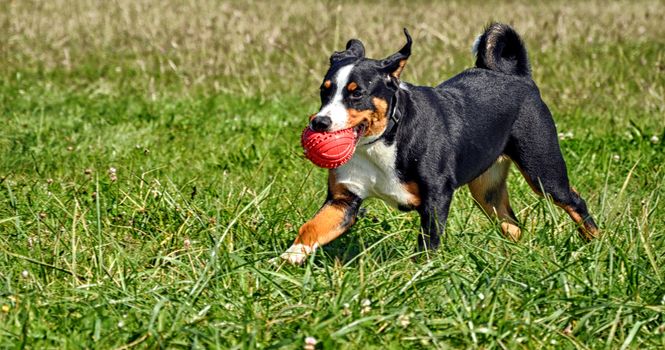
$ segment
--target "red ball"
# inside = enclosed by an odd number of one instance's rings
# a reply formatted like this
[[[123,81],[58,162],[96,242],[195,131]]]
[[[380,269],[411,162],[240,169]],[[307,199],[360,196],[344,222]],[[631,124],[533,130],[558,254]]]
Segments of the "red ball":
[[[305,151],[305,156],[317,166],[330,169],[336,168],[344,164],[352,157],[356,147],[356,144],[359,138],[356,131],[352,128],[331,132],[317,132],[306,126],[301,136],[301,144]]]

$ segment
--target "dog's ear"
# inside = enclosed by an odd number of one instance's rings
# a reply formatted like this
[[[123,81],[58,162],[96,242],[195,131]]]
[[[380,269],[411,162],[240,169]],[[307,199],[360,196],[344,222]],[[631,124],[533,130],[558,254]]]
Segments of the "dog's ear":
[[[361,58],[365,58],[365,50],[364,46],[360,40],[356,39],[352,39],[347,42],[345,51],[340,51],[334,52],[330,58],[331,65],[343,59],[351,57]]]
[[[412,39],[407,29],[404,27],[404,32],[407,41],[405,45],[396,53],[388,57],[380,62],[381,70],[387,73],[395,78],[399,79],[400,75],[404,68],[411,53]]]

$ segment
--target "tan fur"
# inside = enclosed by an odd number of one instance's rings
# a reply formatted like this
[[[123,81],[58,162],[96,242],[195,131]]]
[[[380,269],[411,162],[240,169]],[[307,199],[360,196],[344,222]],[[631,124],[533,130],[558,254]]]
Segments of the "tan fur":
[[[565,211],[578,226],[578,230],[583,239],[588,240],[598,237],[601,234],[597,228],[586,225],[584,218],[570,206],[561,203],[555,202],[554,203]],[[542,195],[541,187],[536,185],[522,169],[518,167],[524,178],[535,193]],[[579,196],[578,191],[571,186],[571,192],[572,192]]]
[[[298,236],[293,244],[302,244],[313,248],[315,244],[321,246],[333,240],[342,234],[352,223],[344,226],[346,213],[348,209],[345,203],[350,199],[348,190],[342,185],[337,183],[334,172],[330,170],[329,175],[329,186],[333,199],[338,201],[331,204],[325,204],[317,213],[314,217],[301,226]]]
[[[345,209],[339,205],[331,204],[325,204],[312,219],[308,221],[299,229],[299,233],[293,245],[301,244],[313,247],[316,243],[320,246],[332,241],[344,232],[343,222],[345,214]]]
[[[503,28],[498,26],[493,26],[487,34],[486,48],[486,52],[490,53],[493,52],[496,45],[496,41],[503,31]],[[489,67],[495,67],[496,63],[494,60],[494,55],[488,54],[486,58],[488,62],[486,62]]]
[[[588,226],[585,222],[583,217],[570,206],[565,206],[555,202],[558,206],[565,210],[571,218],[578,226],[578,231],[582,237],[584,239],[588,241],[594,238],[597,238],[600,234],[597,228]]]
[[[349,201],[352,199],[348,190],[343,184],[338,183],[335,171],[329,169],[328,182],[328,187],[331,193],[332,199],[337,200]]]
[[[408,204],[414,207],[415,208],[419,207],[421,203],[421,200],[419,188],[417,183],[415,182],[409,182],[402,185],[402,186],[405,190],[411,194],[411,197]]]
[[[401,74],[403,70],[406,65],[407,61],[408,60],[404,59],[399,62],[399,66],[391,75],[399,79]]]
[[[357,83],[353,82],[352,82],[347,85],[347,90],[351,92],[355,91],[356,90],[358,86]]]
[[[504,236],[516,242],[521,237],[521,229],[517,226],[512,209],[509,203],[509,199],[506,185],[506,181],[511,161],[505,157],[499,157],[495,163],[487,170],[477,178],[470,182],[468,186],[473,197],[488,217],[499,220],[502,231]],[[491,198],[488,199],[488,193]]]
[[[374,136],[383,133],[388,124],[387,113],[388,103],[383,99],[375,97],[372,100],[374,106],[374,110],[369,109],[365,110],[347,109],[348,117],[346,128],[352,128],[362,123],[366,123],[366,127],[364,136]]]
[[[323,83],[325,84],[323,85],[325,89],[330,89],[332,84],[331,80],[327,80]]]

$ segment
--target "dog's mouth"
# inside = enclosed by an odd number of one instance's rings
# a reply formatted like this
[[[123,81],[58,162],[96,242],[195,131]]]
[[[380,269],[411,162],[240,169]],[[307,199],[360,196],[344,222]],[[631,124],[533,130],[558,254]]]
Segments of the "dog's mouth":
[[[353,127],[352,127],[354,132],[355,140],[356,145],[361,138],[363,137],[365,132],[367,129],[367,124],[366,122],[362,122],[357,125]]]

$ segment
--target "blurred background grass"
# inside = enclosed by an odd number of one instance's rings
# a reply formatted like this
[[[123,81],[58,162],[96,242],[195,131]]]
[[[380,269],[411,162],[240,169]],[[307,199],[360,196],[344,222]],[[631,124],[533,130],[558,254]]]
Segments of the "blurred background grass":
[[[455,2],[394,1],[372,2],[327,2],[291,1],[280,2],[158,1],[6,1],[1,4],[3,71],[65,75],[72,87],[84,82],[100,93],[121,93],[127,89],[135,89],[152,98],[169,91],[186,92],[199,87],[209,93],[229,92],[235,94],[269,96],[292,94],[315,99],[315,86],[321,78],[331,52],[342,48],[348,38],[357,37],[366,43],[368,56],[385,57],[402,45],[401,27],[409,27],[416,41],[410,65],[403,79],[430,86],[471,65],[469,49],[474,38],[490,20],[499,20],[514,25],[526,40],[534,68],[534,79],[540,83],[547,97],[557,108],[567,111],[591,105],[597,107],[620,123],[622,118],[614,113],[638,108],[648,115],[663,113],[663,58],[665,6],[661,1],[573,2]]]

